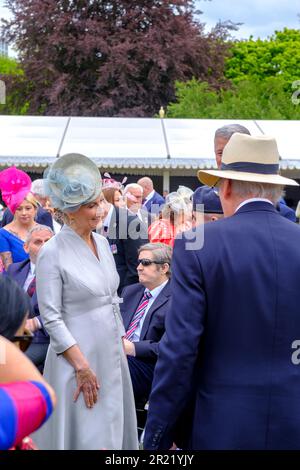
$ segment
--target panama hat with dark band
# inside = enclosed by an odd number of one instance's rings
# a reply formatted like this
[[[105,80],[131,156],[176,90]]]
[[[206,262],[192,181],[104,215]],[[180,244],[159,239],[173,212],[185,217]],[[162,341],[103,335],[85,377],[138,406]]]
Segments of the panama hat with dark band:
[[[285,186],[285,185],[298,186],[297,182],[291,179],[283,177],[279,174],[279,155],[276,141],[273,137],[267,136],[251,136],[246,134],[234,133],[224,148],[222,158],[222,164],[220,170],[199,170],[197,174],[200,181],[207,186],[214,186],[217,182],[219,178],[261,183],[266,183]]]

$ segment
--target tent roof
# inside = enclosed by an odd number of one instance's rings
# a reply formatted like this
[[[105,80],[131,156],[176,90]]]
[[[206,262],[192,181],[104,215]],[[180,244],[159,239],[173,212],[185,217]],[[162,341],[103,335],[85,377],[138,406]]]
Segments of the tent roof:
[[[80,117],[0,116],[1,141],[0,152],[0,166],[15,165],[31,167],[45,167],[58,156],[71,152],[82,153],[93,159],[99,167],[110,169],[133,168],[143,169],[152,168],[164,169],[173,168],[183,168],[187,169],[215,167],[213,148],[213,141],[215,130],[223,125],[236,122],[246,126],[253,135],[267,134],[276,136],[282,161],[280,166],[284,169],[300,169],[300,147],[298,141],[299,121],[212,120],[192,119],[170,119],[146,118],[100,118]]]

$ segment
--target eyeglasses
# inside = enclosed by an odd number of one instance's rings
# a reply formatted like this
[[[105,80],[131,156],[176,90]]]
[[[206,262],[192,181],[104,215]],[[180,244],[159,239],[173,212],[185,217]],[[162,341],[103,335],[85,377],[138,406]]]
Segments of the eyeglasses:
[[[19,349],[23,352],[25,352],[29,347],[34,337],[34,335],[32,334],[27,334],[25,335],[15,336],[10,340],[13,342],[19,343]]]
[[[141,266],[150,266],[152,264],[160,264],[158,265],[166,264],[170,264],[164,261],[156,261],[144,258],[142,259],[138,259],[138,263],[141,264],[143,265]]]

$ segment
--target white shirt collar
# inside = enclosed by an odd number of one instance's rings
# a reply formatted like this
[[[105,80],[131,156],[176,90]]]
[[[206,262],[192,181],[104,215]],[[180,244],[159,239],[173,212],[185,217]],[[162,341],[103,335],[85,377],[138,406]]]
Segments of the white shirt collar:
[[[155,194],[155,190],[152,190],[145,199],[144,204],[145,206],[145,203],[149,201],[154,195]]]
[[[134,216],[138,217],[142,222],[143,220],[141,210],[142,209],[138,209],[138,211],[136,212],[134,212],[129,209],[127,209],[129,214],[133,216]]]
[[[152,297],[150,297],[154,299],[158,296],[165,286],[167,284],[168,280],[166,280],[160,285],[153,289],[154,290],[149,291],[146,287],[145,292],[150,292]]]
[[[249,203],[256,202],[266,202],[272,205],[274,204],[269,200],[264,198],[250,198],[244,201],[236,208],[235,213],[242,207],[247,204]]]
[[[36,265],[31,261],[30,262],[30,272],[34,277],[35,273],[35,269]]]
[[[111,203],[111,206],[106,217],[103,222],[103,226],[109,228],[111,220],[113,213],[114,207]]]

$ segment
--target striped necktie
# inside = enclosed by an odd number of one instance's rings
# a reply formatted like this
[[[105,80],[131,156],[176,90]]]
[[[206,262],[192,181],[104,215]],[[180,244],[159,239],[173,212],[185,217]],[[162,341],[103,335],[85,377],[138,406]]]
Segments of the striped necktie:
[[[31,297],[32,297],[36,290],[36,278],[34,275],[34,277],[30,283],[27,289],[27,294]]]
[[[131,340],[137,327],[138,327],[140,321],[144,315],[149,302],[151,297],[152,297],[151,293],[147,290],[144,294],[142,299],[132,319],[128,329],[125,336],[126,339]]]

